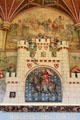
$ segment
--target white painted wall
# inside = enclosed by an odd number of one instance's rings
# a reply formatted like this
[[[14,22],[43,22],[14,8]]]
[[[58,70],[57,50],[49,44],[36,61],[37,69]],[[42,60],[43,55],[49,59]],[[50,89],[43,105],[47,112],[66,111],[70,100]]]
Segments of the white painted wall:
[[[79,96],[80,88],[80,74],[78,74],[78,78],[75,77],[75,74],[72,74],[72,77],[70,77],[70,71],[69,62],[68,49],[64,49],[64,47],[67,48],[69,48],[68,43],[64,41],[63,42],[58,44],[58,48],[62,48],[57,53],[57,57],[52,57],[51,52],[49,49],[45,50],[44,47],[40,50],[38,48],[36,54],[34,58],[31,58],[30,55],[29,51],[26,49],[20,48],[22,49],[18,49],[17,54],[17,71],[16,75],[17,75],[15,78],[15,73],[12,73],[11,77],[9,77],[9,73],[6,73],[6,83],[7,85],[6,92],[4,100],[4,103],[12,103],[10,104],[16,103],[25,104],[25,85],[27,74],[28,73],[35,68],[44,65],[44,66],[48,66],[52,68],[60,76],[62,85],[63,97],[62,103],[59,104],[80,104],[80,94]],[[21,46],[28,48],[29,47],[28,43],[24,44],[24,41],[20,41],[19,43],[18,41],[18,47],[22,47]],[[15,91],[16,93],[16,98],[9,98],[9,95],[10,91]],[[46,58],[41,56],[40,52],[41,52],[44,51],[46,52]],[[10,81],[11,83],[12,81],[16,82],[17,80],[18,84],[11,84],[7,83]],[[38,62],[36,65],[34,62],[30,61],[33,60],[35,59],[39,61]],[[57,68],[56,69],[54,64],[59,64],[59,67]],[[45,39],[43,39],[42,38],[41,43],[45,43]],[[32,64],[32,67],[30,68],[29,69],[28,64]],[[39,41],[40,40],[36,39],[36,43],[39,43]],[[50,44],[50,40],[49,39],[47,40],[48,44]],[[40,60],[43,60],[43,62],[40,62]],[[47,62],[44,62],[44,60],[47,60]],[[51,62],[48,62],[48,60],[51,60]],[[30,60],[29,63],[27,60]],[[60,62],[56,61],[59,60]],[[52,61],[55,60],[55,62]]]

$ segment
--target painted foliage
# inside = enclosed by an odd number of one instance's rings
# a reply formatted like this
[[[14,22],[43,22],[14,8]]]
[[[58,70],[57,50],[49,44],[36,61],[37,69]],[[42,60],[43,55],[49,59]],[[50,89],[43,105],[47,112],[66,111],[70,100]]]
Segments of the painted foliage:
[[[42,36],[51,37],[55,39],[55,40],[57,39],[64,40],[64,39],[71,42],[74,41],[78,40],[77,36],[77,32],[75,31],[73,22],[71,20],[68,16],[66,16],[63,14],[55,10],[48,8],[50,9],[44,8],[46,9],[42,8],[38,8],[31,10],[23,13],[23,16],[22,14],[20,15],[15,19],[11,25],[11,28],[8,33],[7,44],[7,48],[14,48],[12,49],[16,48],[16,43],[17,41],[22,39],[26,40],[30,40],[34,37],[35,38],[39,36],[42,37]]]

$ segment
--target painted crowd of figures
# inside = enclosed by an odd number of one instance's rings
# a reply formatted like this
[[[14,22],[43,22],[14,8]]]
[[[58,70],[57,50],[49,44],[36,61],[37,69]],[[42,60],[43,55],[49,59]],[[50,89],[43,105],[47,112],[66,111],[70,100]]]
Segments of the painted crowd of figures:
[[[7,48],[13,47],[11,48],[16,48],[16,40],[22,40],[20,39],[29,40],[29,41],[33,38],[37,38],[39,34],[41,34],[45,36],[52,37],[53,39],[53,35],[55,40],[58,38],[62,40],[67,39],[65,40],[73,41],[73,40],[75,36],[75,32],[74,25],[72,24],[65,24],[65,20],[64,17],[60,16],[58,16],[58,17],[54,19],[48,18],[46,20],[42,19],[43,18],[38,19],[32,16],[32,19],[28,17],[26,20],[26,18],[22,20],[20,18],[16,24],[16,22],[11,24],[10,31],[9,29],[7,40]],[[1,28],[1,24],[0,26]]]

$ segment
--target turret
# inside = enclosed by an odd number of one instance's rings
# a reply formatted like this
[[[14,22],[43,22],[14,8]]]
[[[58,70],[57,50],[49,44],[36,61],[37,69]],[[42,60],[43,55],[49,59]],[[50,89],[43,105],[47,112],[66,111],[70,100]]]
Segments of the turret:
[[[26,69],[26,57],[29,56],[29,52],[28,49],[29,45],[28,42],[24,41],[19,41],[17,45],[17,76],[19,79],[20,82],[21,80],[21,85],[24,84],[25,80],[24,82],[25,79]]]
[[[70,72],[69,61],[69,56],[68,51],[69,47],[68,42],[64,41],[62,41],[58,43],[58,49],[60,54],[61,64],[61,72],[64,80],[68,78],[70,75],[69,76]]]

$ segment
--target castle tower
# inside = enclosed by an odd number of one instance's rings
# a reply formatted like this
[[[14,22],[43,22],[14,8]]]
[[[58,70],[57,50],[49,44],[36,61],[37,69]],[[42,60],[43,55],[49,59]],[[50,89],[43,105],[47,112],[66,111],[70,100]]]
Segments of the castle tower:
[[[26,71],[26,66],[27,68],[26,63],[26,57],[30,56],[29,55],[28,47],[28,43],[24,41],[19,41],[17,45],[17,50],[18,48],[17,53],[17,72],[15,73],[11,73],[11,75],[8,74],[10,73],[6,73],[6,91],[4,99],[4,104],[5,102],[8,103],[24,103],[25,101],[25,91],[24,93],[25,89],[25,83],[26,77],[25,79]]]
[[[59,42],[58,47],[60,55],[61,63],[61,73],[64,81],[65,80],[68,78],[69,78],[70,74],[69,60],[69,56],[68,51],[69,47],[68,42],[64,41],[60,41],[62,42]]]
[[[17,76],[19,79],[19,80],[21,87],[24,87],[25,83],[24,85],[25,80],[26,70],[26,57],[29,56],[29,52],[28,49],[29,45],[28,42],[23,41],[19,41],[17,45],[17,50],[18,48],[17,53]]]
[[[18,41],[17,47],[18,51],[17,49],[17,77],[19,81],[19,92],[20,90],[18,97],[19,95],[20,101],[19,99],[19,103],[24,103],[25,99],[25,85],[26,77],[25,79],[26,75],[26,66],[27,68],[26,61],[26,57],[29,56],[29,52],[28,49],[29,45],[27,41],[20,41],[19,43]],[[20,97],[21,95],[21,99]]]

